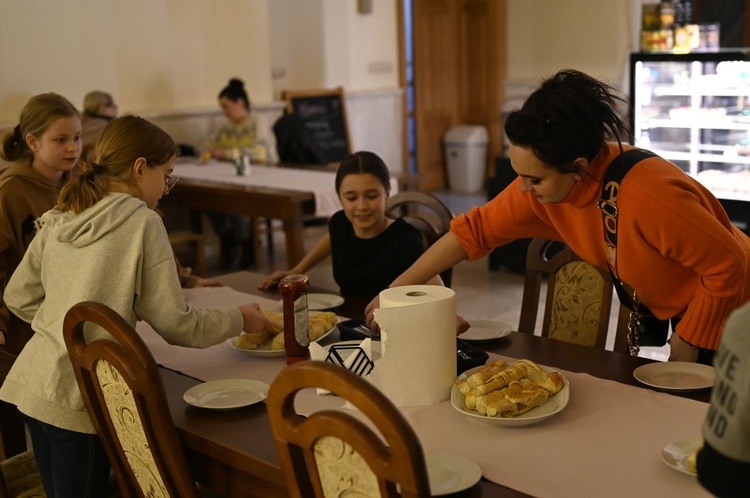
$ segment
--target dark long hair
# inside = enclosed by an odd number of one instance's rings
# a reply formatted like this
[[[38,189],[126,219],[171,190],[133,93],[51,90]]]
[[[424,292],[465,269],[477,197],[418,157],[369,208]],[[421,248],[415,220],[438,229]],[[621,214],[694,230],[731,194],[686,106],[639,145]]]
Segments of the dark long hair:
[[[224,97],[234,102],[242,100],[247,110],[250,110],[250,101],[244,86],[244,82],[237,78],[232,78],[226,87],[222,89],[218,96],[219,100]]]
[[[609,140],[615,140],[622,148],[622,141],[629,141],[630,133],[618,110],[618,106],[628,102],[612,87],[576,70],[562,70],[543,82],[527,99],[520,109],[512,112],[506,117],[505,132],[512,145],[531,149],[535,156],[545,163],[564,173],[579,172],[573,163],[579,156],[591,161]]]
[[[335,186],[337,193],[339,193],[343,179],[350,174],[362,174],[369,173],[376,177],[385,188],[386,194],[390,194],[390,178],[389,171],[385,163],[377,154],[367,151],[360,151],[355,153],[347,154],[342,160],[337,171],[335,181]]]

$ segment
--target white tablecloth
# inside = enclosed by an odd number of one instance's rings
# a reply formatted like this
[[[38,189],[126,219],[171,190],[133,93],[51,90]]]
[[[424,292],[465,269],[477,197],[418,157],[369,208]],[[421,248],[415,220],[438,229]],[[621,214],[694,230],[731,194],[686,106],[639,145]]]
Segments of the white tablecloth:
[[[680,473],[663,463],[660,456],[663,446],[675,441],[699,437],[702,422],[708,408],[707,404],[663,393],[621,384],[580,373],[563,372],[570,384],[570,402],[564,410],[542,423],[525,427],[507,428],[472,419],[455,410],[449,401],[426,407],[403,407],[402,411],[418,433],[426,452],[446,452],[461,455],[479,463],[485,478],[531,495],[543,497],[570,497],[593,496],[622,497],[709,496],[698,483],[695,477]],[[269,383],[285,365],[284,358],[261,358],[237,351],[222,343],[203,351],[167,345],[148,325],[140,322],[138,328],[160,364],[204,380],[228,378],[253,378]],[[280,309],[280,303],[237,292],[227,287],[186,290],[188,302],[196,306],[213,307],[230,306],[247,302],[257,302],[265,309]],[[341,400],[331,396],[317,396],[310,393],[299,399],[302,412],[341,406]]]
[[[257,165],[251,166],[251,172],[249,176],[238,176],[232,163],[215,161],[210,161],[206,163],[188,162],[178,162],[173,173],[176,177],[194,180],[209,180],[215,182],[233,185],[244,185],[264,188],[274,188],[299,191],[312,192],[315,200],[315,216],[322,217],[329,217],[341,208],[335,188],[335,173],[331,172]]]

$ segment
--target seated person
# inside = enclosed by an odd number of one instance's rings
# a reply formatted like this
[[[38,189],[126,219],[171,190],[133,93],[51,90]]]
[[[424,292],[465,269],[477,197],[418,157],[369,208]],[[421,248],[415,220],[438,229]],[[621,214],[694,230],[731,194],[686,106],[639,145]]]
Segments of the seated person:
[[[697,456],[697,468],[698,480],[709,492],[722,497],[745,497],[750,495],[750,336],[747,332],[747,324],[750,319],[750,304],[746,304],[732,313],[726,323],[719,347],[714,357],[714,366],[717,376],[712,395],[710,407],[703,428],[704,446]]]
[[[204,144],[200,159],[206,160],[212,157],[221,160],[232,160],[235,154],[249,154],[252,162],[273,163],[278,162],[275,140],[261,116],[251,112],[251,106],[243,81],[235,78],[230,80],[228,85],[219,93],[218,100],[224,114],[228,121],[216,132],[211,140]],[[247,268],[254,260],[252,223],[249,217],[220,213],[208,212],[207,216],[215,233],[220,238],[221,248],[220,266],[223,270],[230,271]]]
[[[252,162],[271,163],[277,163],[278,159],[275,140],[262,115],[252,112],[250,101],[242,80],[234,78],[219,92],[218,101],[224,115],[228,121],[216,131],[210,141],[204,143],[203,160],[212,157],[221,160],[232,160],[235,152],[242,153],[249,152]]]
[[[344,156],[337,171],[335,185],[343,209],[332,216],[329,223],[328,231],[293,269],[273,272],[258,287],[266,290],[288,275],[307,272],[326,257],[331,256],[334,278],[340,288],[340,294],[346,298],[352,297],[366,303],[388,287],[394,276],[410,266],[425,251],[425,243],[420,232],[402,219],[390,219],[385,216],[386,201],[390,192],[390,179],[388,169],[380,157],[371,152],[362,151]],[[438,275],[428,283],[443,285]]]
[[[95,145],[101,135],[104,128],[111,120],[117,117],[118,109],[111,94],[101,91],[91,91],[85,96],[84,100],[82,122],[82,150],[81,159],[90,163],[93,159]]]

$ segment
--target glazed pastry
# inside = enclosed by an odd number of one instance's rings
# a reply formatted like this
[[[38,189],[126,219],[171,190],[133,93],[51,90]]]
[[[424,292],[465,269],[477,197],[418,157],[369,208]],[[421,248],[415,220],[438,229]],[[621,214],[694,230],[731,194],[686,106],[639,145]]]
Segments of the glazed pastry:
[[[475,387],[483,384],[489,380],[493,376],[507,367],[507,362],[500,360],[496,360],[487,364],[482,368],[467,378],[469,387]]]

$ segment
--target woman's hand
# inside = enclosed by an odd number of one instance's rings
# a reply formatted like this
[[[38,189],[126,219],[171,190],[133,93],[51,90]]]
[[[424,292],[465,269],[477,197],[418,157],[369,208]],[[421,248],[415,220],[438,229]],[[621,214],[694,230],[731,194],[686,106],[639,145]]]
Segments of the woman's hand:
[[[379,329],[378,323],[374,321],[374,310],[379,308],[379,296],[377,296],[365,307],[365,318],[368,326],[373,332],[378,333]]]
[[[465,332],[470,328],[470,324],[462,317],[458,314],[456,317],[456,335],[459,335]]]
[[[700,350],[699,348],[681,339],[677,333],[673,333],[669,339],[670,351],[669,361],[674,361],[695,362],[697,361]]]
[[[268,318],[260,310],[258,303],[251,303],[239,306],[239,310],[241,311],[243,318],[243,332],[250,333],[258,332],[265,329],[271,330],[271,324]]]
[[[268,289],[278,285],[279,281],[285,277],[289,275],[293,274],[293,272],[288,270],[281,270],[275,272],[267,277],[262,281],[258,284],[258,289]]]

